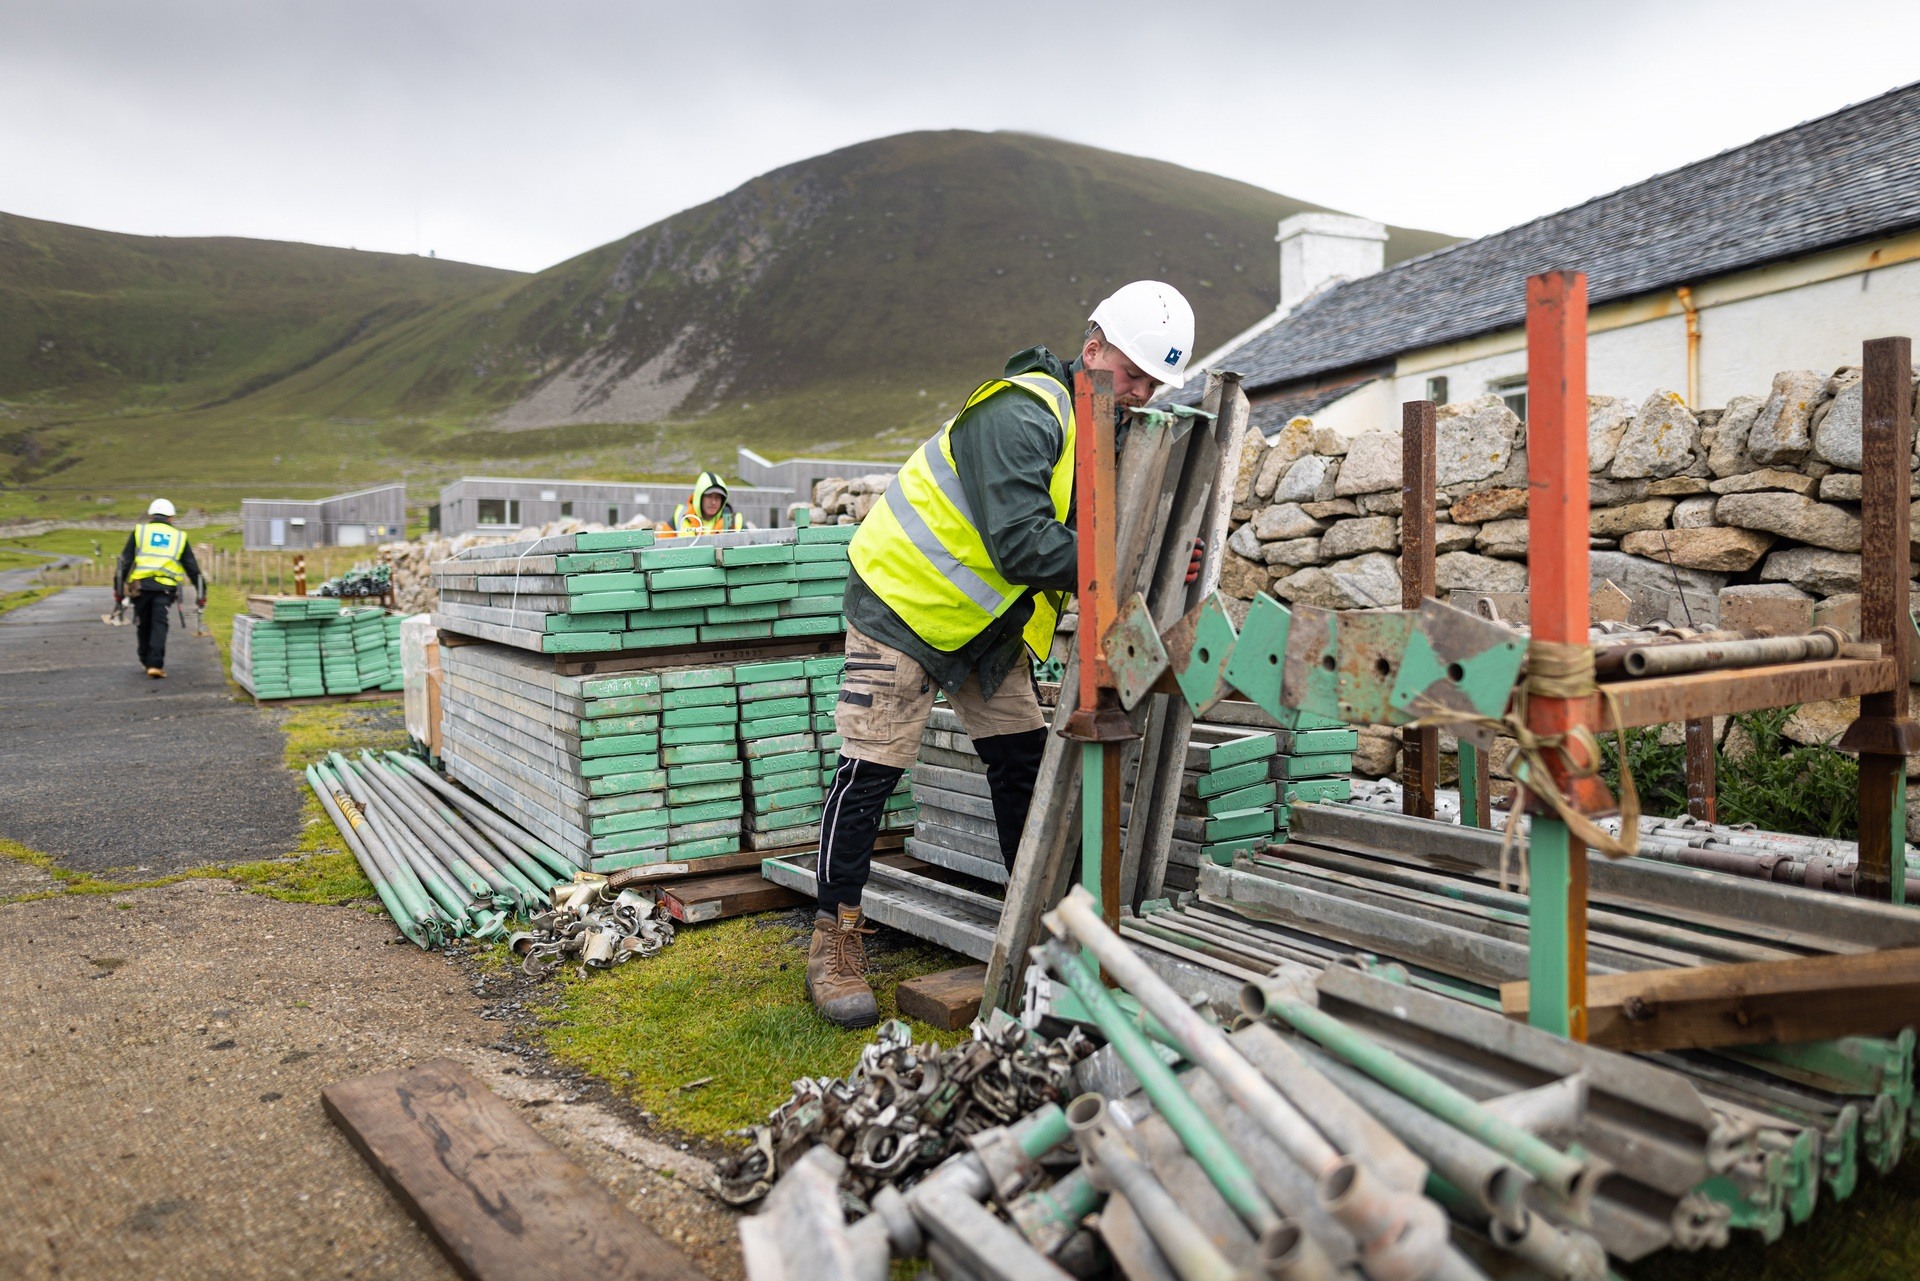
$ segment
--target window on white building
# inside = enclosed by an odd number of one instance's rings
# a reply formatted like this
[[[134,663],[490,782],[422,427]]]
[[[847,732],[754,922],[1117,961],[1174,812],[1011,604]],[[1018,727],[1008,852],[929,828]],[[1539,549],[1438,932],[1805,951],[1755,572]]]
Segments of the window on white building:
[[[1489,384],[1488,390],[1498,396],[1520,420],[1524,424],[1527,420],[1527,379],[1524,374],[1514,377],[1498,380]]]
[[[1437,405],[1449,403],[1448,392],[1449,388],[1448,377],[1444,375],[1427,377],[1425,384],[1425,398]]]
[[[574,503],[570,500],[561,502],[560,507],[560,515],[563,517],[571,517],[574,513]]]
[[[607,511],[606,523],[610,525],[616,525],[620,524],[619,509],[616,505],[608,505]]]
[[[520,522],[519,499],[486,499],[477,499],[477,523],[482,525],[519,527]]]

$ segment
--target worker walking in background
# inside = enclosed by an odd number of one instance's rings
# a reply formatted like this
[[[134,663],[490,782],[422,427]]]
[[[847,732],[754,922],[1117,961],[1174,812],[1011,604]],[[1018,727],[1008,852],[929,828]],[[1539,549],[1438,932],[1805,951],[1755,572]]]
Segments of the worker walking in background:
[[[885,801],[915,759],[936,692],[943,690],[985,764],[1003,861],[1013,866],[1047,736],[1027,652],[1044,659],[1051,647],[1062,599],[1077,587],[1077,540],[1071,524],[1076,427],[1072,386],[1079,369],[1110,371],[1118,408],[1144,406],[1160,384],[1182,385],[1195,333],[1192,309],[1178,290],[1156,281],[1128,284],[1094,309],[1078,358],[1066,364],[1042,346],[1020,352],[908,460],[852,539],[845,601],[847,661],[835,721],[843,745],[825,801],[817,880],[819,906],[805,974],[809,996],[824,1019],[844,1027],[868,1026],[877,1020],[877,1005],[865,975],[861,898]]]
[[[133,600],[137,624],[136,635],[140,663],[150,678],[163,678],[169,613],[183,581],[192,581],[198,593],[196,608],[205,609],[206,587],[186,534],[170,523],[176,511],[171,501],[157,497],[148,507],[149,521],[136,525],[122,550],[116,569],[114,588],[116,608],[128,596]]]
[[[695,480],[687,502],[675,508],[672,522],[673,532],[677,534],[701,534],[746,529],[745,519],[728,505],[729,488],[718,474],[703,471]]]

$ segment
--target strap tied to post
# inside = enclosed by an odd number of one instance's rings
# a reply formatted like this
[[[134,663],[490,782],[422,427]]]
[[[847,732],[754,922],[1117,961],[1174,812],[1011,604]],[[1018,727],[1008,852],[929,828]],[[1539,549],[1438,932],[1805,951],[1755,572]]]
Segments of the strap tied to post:
[[[1618,705],[1610,691],[1596,683],[1594,651],[1590,645],[1531,639],[1527,650],[1527,674],[1504,717],[1484,717],[1447,710],[1420,717],[1411,727],[1471,724],[1514,739],[1519,750],[1512,772],[1523,793],[1530,794],[1568,826],[1571,835],[1612,860],[1637,855],[1640,808]],[[1616,837],[1574,806],[1555,781],[1547,753],[1557,752],[1570,778],[1585,779],[1598,775],[1601,749],[1592,731],[1582,724],[1562,733],[1541,734],[1530,728],[1527,705],[1532,696],[1580,701],[1597,693],[1607,703],[1616,737],[1620,777],[1618,802],[1621,830]],[[1523,796],[1509,810],[1501,853],[1501,888],[1507,888],[1509,857],[1517,842]],[[1526,890],[1525,867],[1519,889]]]

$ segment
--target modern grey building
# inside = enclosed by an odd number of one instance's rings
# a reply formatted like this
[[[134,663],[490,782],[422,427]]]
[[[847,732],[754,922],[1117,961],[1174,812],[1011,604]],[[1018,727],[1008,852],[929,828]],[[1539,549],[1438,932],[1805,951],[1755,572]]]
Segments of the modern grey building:
[[[641,516],[653,521],[667,521],[689,493],[689,483],[622,482],[478,477],[464,477],[442,488],[437,510],[438,530],[446,535],[493,530],[507,532],[524,527],[536,527],[566,516],[597,524],[620,525]],[[793,499],[791,490],[741,485],[730,487],[730,505],[756,527],[773,528],[785,523],[785,509]]]
[[[903,464],[839,459],[795,458],[772,463],[748,448],[740,447],[737,452],[737,470],[743,480],[757,486],[790,490],[793,495],[792,502],[811,501],[814,484],[829,478],[852,478],[879,473],[891,476]]]
[[[405,538],[406,486],[394,483],[316,500],[243,499],[241,506],[243,545],[247,550],[298,550],[328,546],[363,546]]]

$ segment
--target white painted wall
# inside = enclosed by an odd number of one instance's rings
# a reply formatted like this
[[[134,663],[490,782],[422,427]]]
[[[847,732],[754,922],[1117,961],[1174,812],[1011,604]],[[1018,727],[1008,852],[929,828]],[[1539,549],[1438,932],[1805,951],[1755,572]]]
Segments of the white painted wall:
[[[1701,310],[1701,401],[1708,407],[1721,406],[1734,395],[1766,395],[1774,373],[1795,368],[1827,373],[1844,365],[1859,365],[1863,341],[1879,337],[1908,336],[1920,343],[1920,262],[1907,262]]]
[[[1387,233],[1384,224],[1359,217],[1326,213],[1301,213],[1283,220],[1278,224],[1280,301],[1278,310],[1284,314],[1331,281],[1359,279],[1382,270]]]
[[[1910,336],[1920,343],[1920,260],[1817,281],[1722,303],[1708,301],[1700,310],[1700,407],[1721,407],[1735,395],[1765,396],[1776,372],[1797,368],[1825,372],[1860,361],[1862,341],[1884,336]],[[1658,389],[1687,393],[1685,319],[1676,309],[1672,314],[1590,335],[1588,385],[1591,393],[1621,396],[1636,405]],[[1449,380],[1449,400],[1462,401],[1482,394],[1498,381],[1525,373],[1524,335],[1515,330],[1507,343],[1482,344],[1509,349],[1393,377],[1391,403],[1424,397],[1427,378],[1444,374]],[[1417,353],[1409,353],[1410,364],[1424,364]]]

